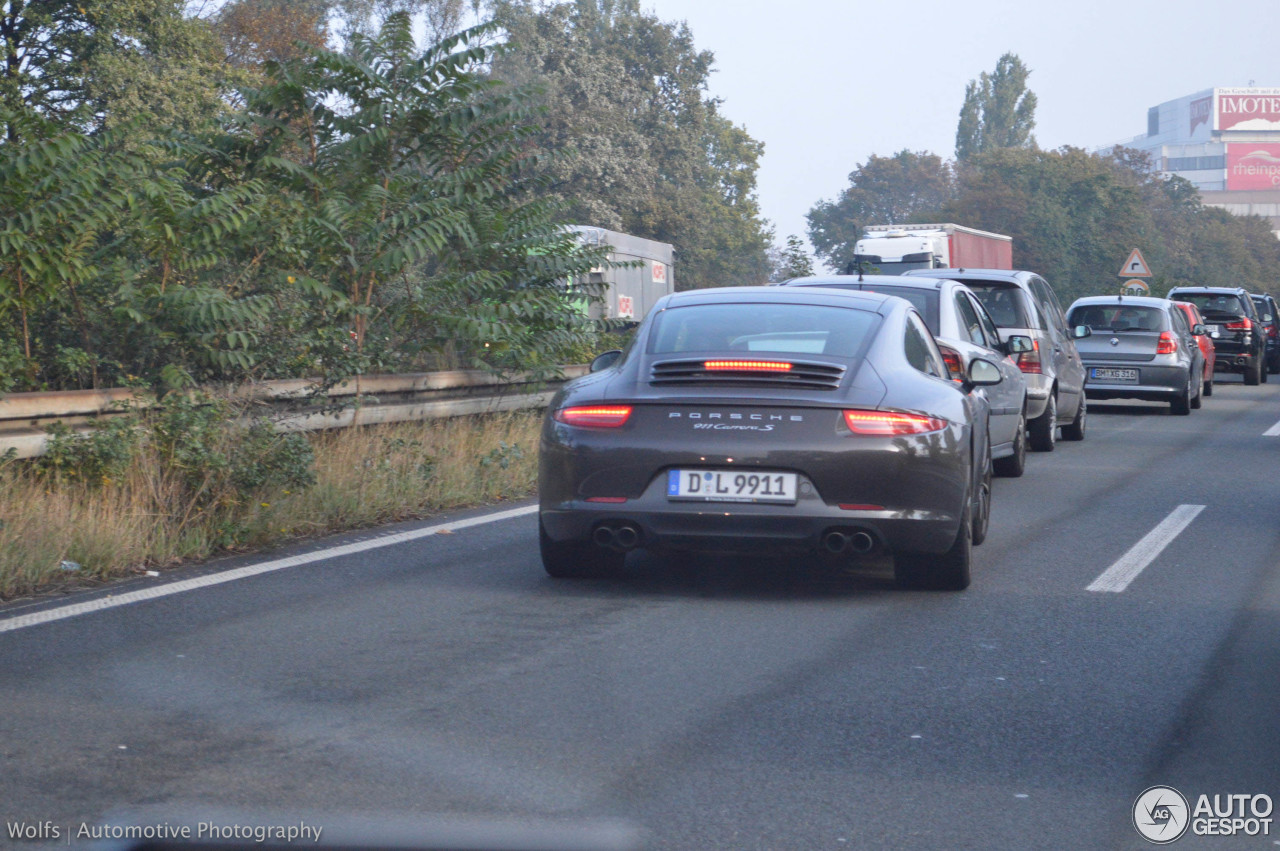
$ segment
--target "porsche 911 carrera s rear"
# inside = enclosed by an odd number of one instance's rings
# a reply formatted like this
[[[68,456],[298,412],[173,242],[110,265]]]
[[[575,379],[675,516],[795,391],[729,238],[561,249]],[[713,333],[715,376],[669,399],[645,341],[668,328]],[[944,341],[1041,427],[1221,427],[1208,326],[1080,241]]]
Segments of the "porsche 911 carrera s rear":
[[[969,523],[974,484],[972,403],[947,379],[912,368],[904,342],[906,302],[874,295],[753,289],[680,294],[664,300],[641,328],[629,352],[610,368],[566,385],[553,402],[543,426],[540,462],[540,518],[544,563],[552,575],[579,575],[617,568],[628,550],[639,548],[755,554],[797,552],[857,555],[886,550],[895,553],[944,554],[956,545],[961,525]]]

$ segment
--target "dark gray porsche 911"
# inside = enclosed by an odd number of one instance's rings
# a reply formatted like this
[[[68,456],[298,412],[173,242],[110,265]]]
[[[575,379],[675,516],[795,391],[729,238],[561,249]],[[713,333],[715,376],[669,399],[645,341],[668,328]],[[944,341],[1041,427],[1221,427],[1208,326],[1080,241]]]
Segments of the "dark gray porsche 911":
[[[970,582],[971,545],[985,537],[990,505],[991,463],[985,402],[968,391],[1001,380],[995,363],[975,357],[965,383],[955,384],[926,326],[909,302],[892,296],[854,291],[750,287],[681,292],[659,300],[625,352],[601,355],[589,375],[566,384],[551,402],[541,435],[539,537],[544,567],[554,577],[602,575],[620,569],[628,551],[637,548],[756,554],[806,552],[841,560],[888,550],[894,558],[896,580],[903,586],[964,589]]]

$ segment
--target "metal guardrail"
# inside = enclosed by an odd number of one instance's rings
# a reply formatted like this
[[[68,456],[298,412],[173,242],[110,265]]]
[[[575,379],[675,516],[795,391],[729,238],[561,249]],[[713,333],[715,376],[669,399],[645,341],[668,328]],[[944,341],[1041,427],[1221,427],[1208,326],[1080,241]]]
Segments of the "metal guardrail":
[[[309,397],[315,383],[304,379],[273,380],[239,387],[228,393],[233,399],[264,405],[281,430],[308,431],[509,411],[547,406],[561,381],[532,382],[526,374],[504,378],[474,369],[442,372],[359,376],[336,386],[324,394],[328,402],[317,410],[298,409]],[[15,393],[0,397],[0,456],[13,449],[18,458],[37,457],[47,451],[47,426],[59,421],[80,432],[90,429],[97,420],[148,408],[157,403],[148,391],[116,388],[97,390]],[[566,380],[587,373],[585,365],[562,366]]]

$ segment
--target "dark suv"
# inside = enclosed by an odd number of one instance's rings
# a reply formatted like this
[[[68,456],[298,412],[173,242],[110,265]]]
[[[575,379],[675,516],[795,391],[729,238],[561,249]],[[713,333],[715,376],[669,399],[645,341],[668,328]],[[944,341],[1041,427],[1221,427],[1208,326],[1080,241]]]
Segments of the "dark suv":
[[[1216,350],[1215,371],[1242,372],[1245,385],[1255,385],[1266,380],[1266,332],[1250,295],[1244,288],[1180,287],[1169,291],[1167,299],[1193,303],[1200,310],[1207,330]]]
[[[1275,298],[1268,294],[1250,294],[1265,331],[1266,336],[1265,345],[1265,358],[1267,371],[1272,374],[1280,373],[1280,309]]]

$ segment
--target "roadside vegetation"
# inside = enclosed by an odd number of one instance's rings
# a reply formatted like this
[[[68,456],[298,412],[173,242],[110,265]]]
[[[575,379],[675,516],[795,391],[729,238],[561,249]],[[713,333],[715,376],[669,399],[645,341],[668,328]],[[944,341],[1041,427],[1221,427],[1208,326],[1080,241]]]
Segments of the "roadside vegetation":
[[[847,186],[834,199],[817,203],[808,213],[809,235],[819,257],[833,270],[843,272],[853,259],[856,241],[867,225],[952,222],[1012,236],[1014,267],[1044,273],[1064,304],[1087,295],[1113,294],[1119,290],[1118,269],[1133,248],[1139,247],[1153,268],[1152,295],[1163,295],[1174,287],[1190,285],[1244,287],[1253,292],[1280,293],[1274,270],[1280,267],[1280,245],[1267,220],[1257,216],[1237,216],[1219,208],[1205,206],[1193,184],[1179,177],[1164,178],[1153,171],[1146,153],[1122,147],[1093,153],[1078,148],[1040,149],[1032,134],[1037,99],[1026,85],[1030,72],[1014,54],[1005,54],[994,70],[969,83],[957,128],[955,161],[934,154],[904,150],[890,156],[872,156],[852,170]]]
[[[421,517],[440,511],[530,496],[534,493],[540,412],[531,412],[354,428],[309,435],[279,434],[264,421],[244,423],[219,405],[198,405],[173,401],[145,419],[117,418],[85,440],[55,439],[53,450],[36,465],[0,464],[0,599],[8,599],[40,589],[130,575],[152,567],[278,544],[289,540]]]

